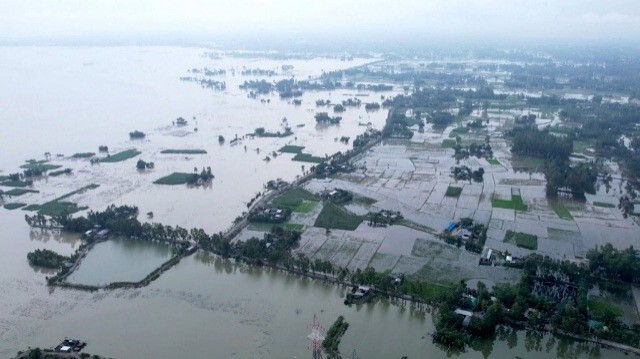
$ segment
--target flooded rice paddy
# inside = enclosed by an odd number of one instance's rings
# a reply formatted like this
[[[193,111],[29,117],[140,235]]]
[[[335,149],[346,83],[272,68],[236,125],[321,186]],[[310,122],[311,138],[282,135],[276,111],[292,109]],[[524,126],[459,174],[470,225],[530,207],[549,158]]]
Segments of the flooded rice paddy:
[[[363,102],[376,102],[397,92],[369,93],[342,90],[306,92],[298,106],[273,94],[251,99],[237,85],[262,76],[240,76],[241,68],[271,69],[279,73],[270,79],[318,77],[322,72],[358,65],[370,60],[341,61],[337,59],[283,60],[203,56],[204,49],[156,47],[69,48],[61,47],[19,47],[0,50],[0,81],[13,85],[0,87],[0,142],[4,153],[0,160],[0,174],[14,173],[26,159],[42,159],[46,151],[52,153],[52,163],[73,170],[72,174],[36,180],[32,188],[40,192],[20,196],[18,201],[39,205],[93,183],[101,186],[70,196],[69,200],[98,211],[110,204],[138,205],[141,213],[154,212],[153,221],[190,228],[200,227],[211,233],[225,230],[269,179],[292,180],[313,164],[291,161],[291,154],[281,154],[265,162],[264,157],[289,143],[305,147],[305,152],[320,157],[351,148],[336,139],[363,133],[366,122],[379,129],[383,126],[387,111],[366,112],[363,107],[347,109],[339,126],[316,126],[314,113],[333,110],[314,106],[317,99],[343,100],[359,95]],[[0,356],[8,357],[29,346],[50,347],[63,337],[78,337],[88,342],[87,351],[115,358],[155,357],[311,358],[306,336],[313,313],[327,329],[339,314],[351,324],[339,347],[348,355],[354,348],[362,358],[443,357],[448,353],[431,342],[434,325],[431,314],[388,302],[348,307],[341,302],[347,289],[274,271],[244,266],[199,254],[186,258],[146,288],[90,292],[47,288],[44,277],[52,274],[27,264],[26,253],[43,247],[68,256],[81,244],[77,235],[27,228],[22,210],[0,211]],[[508,226],[532,224],[535,219],[491,210],[488,190],[508,193],[510,186],[500,186],[501,180],[513,180],[514,175],[500,177],[508,168],[499,167],[486,186],[464,185],[463,196],[454,203],[444,196],[451,153],[402,155],[394,146],[381,146],[360,160],[367,162],[367,172],[325,183],[309,182],[310,191],[338,185],[375,199],[379,208],[402,210],[411,221],[436,229],[454,217],[469,215],[486,220],[497,234]],[[379,270],[416,271],[435,259],[434,250],[457,263],[467,261],[464,253],[451,253],[435,247],[421,232],[402,227],[375,231],[364,226],[353,233],[334,231],[331,238],[311,228],[305,234],[300,250],[333,259],[354,269],[370,263]],[[169,248],[151,243],[115,239],[96,245],[69,281],[87,284],[139,279],[170,256]],[[620,353],[569,342],[547,335],[510,331],[499,334],[498,340],[477,342],[462,357],[608,357],[623,357]],[[210,165],[215,177],[210,185],[197,187],[153,185],[154,181],[173,172],[188,172]],[[178,81],[192,68],[236,69],[217,79],[226,81],[225,91],[206,90],[192,82]],[[100,145],[108,145],[111,153],[134,148],[142,153],[133,160],[93,165],[86,159],[72,158],[73,153],[96,152]],[[282,131],[284,117],[295,133],[285,138],[246,138],[233,147],[229,141],[263,127],[268,131]],[[576,224],[558,225],[570,231],[598,226],[598,218],[576,212]],[[203,149],[208,153],[199,155],[162,155],[164,149]],[[155,169],[139,172],[134,166],[137,158],[155,162]],[[534,183],[531,191],[522,191],[525,199],[539,200],[540,185]],[[426,134],[415,139],[439,144],[443,135]],[[127,134],[135,129],[148,133],[144,140],[130,140]],[[190,123],[180,128],[171,124],[179,116]],[[314,218],[301,216],[298,220],[311,227]],[[293,65],[292,73],[282,73],[282,64]],[[474,204],[473,195],[488,193]],[[614,213],[604,215],[625,223]],[[532,180],[523,173],[516,180]],[[369,206],[360,206],[353,211],[366,211]],[[319,213],[320,205],[308,215]],[[227,140],[221,145],[219,134]]]

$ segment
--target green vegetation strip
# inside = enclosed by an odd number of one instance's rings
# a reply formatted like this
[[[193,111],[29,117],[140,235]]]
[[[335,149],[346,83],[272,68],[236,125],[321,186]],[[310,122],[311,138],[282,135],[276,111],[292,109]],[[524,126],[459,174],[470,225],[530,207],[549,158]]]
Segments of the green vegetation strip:
[[[168,150],[163,150],[159,153],[164,154],[207,154],[207,151],[202,149],[166,149]]]
[[[45,163],[48,161],[29,161],[28,163],[20,166],[20,168],[27,169],[46,171],[52,170],[55,169],[62,167],[61,165],[57,165],[49,164]]]
[[[49,176],[53,176],[54,177],[59,176],[66,173],[71,173],[71,169],[67,168],[65,169],[49,172],[48,174]]]
[[[617,317],[622,316],[622,312],[621,308],[609,303],[608,301],[603,298],[593,297],[588,300],[588,307],[591,315],[596,318],[600,319],[604,317],[606,313],[610,313]]]
[[[615,205],[610,203],[604,202],[594,201],[593,204],[595,206],[607,208],[614,208],[617,206]]]
[[[279,149],[280,152],[286,153],[290,153],[297,154],[302,153],[302,151],[305,147],[304,146],[286,145]]]
[[[11,196],[20,196],[27,193],[39,193],[39,191],[35,190],[21,189],[15,188],[8,191],[4,192],[4,195]]]
[[[453,186],[449,186],[446,191],[445,196],[450,197],[459,197],[462,191],[462,188]]]
[[[489,158],[491,159],[487,159],[488,163],[492,165],[501,165],[501,164],[498,160],[494,158]]]
[[[314,225],[315,227],[335,229],[354,230],[359,226],[362,221],[362,218],[349,212],[342,208],[330,202],[325,202],[322,210],[318,216]]]
[[[32,181],[17,181],[11,180],[0,183],[0,185],[10,187],[26,187],[32,185]]]
[[[72,155],[72,158],[89,158],[94,156],[96,154],[92,152],[85,152],[83,153],[74,153],[76,154]]]
[[[4,205],[4,208],[8,210],[12,210],[20,208],[26,206],[26,204],[24,203],[8,203]]]
[[[123,161],[134,157],[138,156],[141,152],[135,149],[131,149],[129,150],[125,150],[105,158],[101,159],[101,161],[99,162],[111,163]]]
[[[325,158],[321,157],[317,157],[310,154],[302,153],[298,153],[291,159],[294,161],[306,162],[315,163],[320,163],[324,162]]]
[[[41,206],[36,204],[32,204],[27,206],[21,209],[24,211],[38,211],[41,207]]]
[[[40,214],[51,216],[58,216],[62,215],[71,214],[87,208],[88,207],[80,207],[75,203],[64,201],[63,200],[72,196],[79,193],[83,192],[87,190],[94,189],[100,186],[96,184],[90,184],[79,189],[66,194],[43,204],[37,209]]]
[[[573,220],[573,218],[571,214],[567,208],[563,205],[560,203],[556,203],[552,205],[552,206],[554,210],[559,217],[560,218],[566,220]]]
[[[492,199],[492,205],[494,208],[513,209],[521,211],[528,211],[528,206],[524,204],[521,195],[512,195],[511,200],[498,199],[496,198]]]
[[[167,176],[161,178],[155,181],[154,184],[167,185],[179,185],[186,184],[189,177],[192,176],[192,173],[185,173],[175,172]]]
[[[332,325],[328,331],[325,339],[324,339],[322,344],[325,349],[331,351],[335,353],[339,353],[338,347],[340,343],[342,337],[345,333],[348,328],[349,324],[345,321],[343,316],[339,316],[336,320]]]
[[[515,243],[519,247],[532,250],[537,250],[538,244],[538,237],[535,235],[507,230],[504,239],[504,243]]]

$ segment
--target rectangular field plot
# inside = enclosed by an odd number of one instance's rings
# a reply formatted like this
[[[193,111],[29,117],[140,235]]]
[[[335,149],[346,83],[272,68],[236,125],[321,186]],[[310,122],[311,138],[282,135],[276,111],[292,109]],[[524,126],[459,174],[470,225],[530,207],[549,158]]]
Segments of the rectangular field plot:
[[[377,252],[373,257],[369,265],[374,268],[378,272],[382,272],[386,270],[390,270],[394,268],[401,256],[393,254],[383,253]]]

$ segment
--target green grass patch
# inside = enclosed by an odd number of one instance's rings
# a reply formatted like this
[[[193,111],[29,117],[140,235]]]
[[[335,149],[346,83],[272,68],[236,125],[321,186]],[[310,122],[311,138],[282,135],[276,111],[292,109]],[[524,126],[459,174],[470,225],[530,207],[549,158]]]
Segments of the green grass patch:
[[[56,177],[61,175],[63,174],[70,173],[71,169],[67,168],[65,169],[49,172],[48,175],[51,176]]]
[[[8,176],[0,175],[0,182],[5,181],[10,179],[10,177]]]
[[[108,157],[101,159],[101,161],[99,162],[111,163],[123,161],[134,157],[138,156],[141,152],[135,149],[132,149],[128,150],[122,151]]]
[[[603,298],[595,297],[591,297],[593,298],[588,299],[588,306],[591,316],[597,318],[602,318],[605,313],[609,312],[613,314],[617,317],[622,316],[622,309],[612,304],[608,301]]]
[[[94,189],[100,186],[96,184],[90,184],[79,189],[66,194],[59,197],[53,200],[38,206],[38,212],[41,214],[51,216],[56,216],[70,214],[83,210],[89,207],[80,207],[75,203],[64,201],[63,200],[72,196],[79,193],[83,192],[87,190]],[[34,210],[37,205],[33,205]]]
[[[507,230],[503,241],[506,243],[515,243],[519,247],[532,250],[536,250],[538,246],[538,237],[535,235]]]
[[[492,205],[494,208],[513,209],[521,211],[528,211],[528,206],[524,204],[521,195],[512,195],[511,200],[507,200],[495,198],[492,199]]]
[[[449,287],[431,283],[427,283],[424,287],[423,290],[423,294],[424,298],[429,299],[437,299],[442,297],[447,294],[450,290],[450,288]]]
[[[335,229],[354,230],[359,226],[362,221],[361,217],[351,213],[340,207],[330,202],[325,202],[324,206],[317,219],[314,225],[315,227]]]
[[[23,195],[27,193],[39,193],[39,191],[35,190],[23,189],[19,188],[15,188],[8,191],[4,192],[4,195],[13,196],[19,196]]]
[[[316,206],[318,202],[316,201],[307,200],[303,200],[293,211],[295,212],[302,213],[309,213],[313,211],[313,210]]]
[[[87,209],[89,207],[80,207],[75,203],[63,201],[52,201],[41,205],[38,211],[41,214],[51,216],[57,216],[61,215],[72,214],[81,210]]]
[[[501,164],[498,160],[494,158],[489,158],[491,159],[487,159],[488,163],[490,163],[492,165],[501,165]]]
[[[452,148],[458,143],[454,140],[452,139],[446,139],[442,141],[441,147],[446,148]]]
[[[179,185],[186,184],[189,177],[193,175],[193,173],[187,173],[175,172],[167,176],[161,178],[155,181],[154,184],[167,185]]]
[[[571,214],[567,208],[563,205],[560,203],[554,203],[556,204],[552,204],[552,207],[556,213],[559,217],[560,218],[566,220],[573,220],[573,218]]]
[[[159,153],[164,154],[192,154],[190,155],[197,154],[207,154],[207,151],[202,149],[166,149],[168,150],[163,150]]]
[[[291,153],[296,154],[302,153],[302,151],[305,147],[304,146],[286,145],[279,149],[279,152],[287,153]]]
[[[6,181],[3,181],[0,185],[10,187],[26,187],[32,185],[32,181],[19,181],[10,180]]]
[[[607,208],[615,208],[616,206],[615,204],[604,202],[594,201],[593,204],[595,206]]]
[[[294,161],[306,162],[315,163],[321,163],[325,161],[325,157],[317,157],[310,154],[302,153],[298,153],[291,159]]]
[[[83,153],[76,153],[70,157],[74,158],[89,158],[95,156],[95,153],[91,152],[85,152]]]
[[[300,210],[305,210],[304,206],[305,207],[311,206],[311,204],[303,205],[304,202],[313,202],[313,207],[309,211],[316,207],[314,206],[317,204],[315,195],[301,188],[296,188],[289,189],[289,190],[272,200],[271,204],[277,207],[289,209],[293,211],[297,211],[299,207],[304,207]],[[307,213],[306,211],[301,213]]]
[[[4,208],[8,210],[13,210],[26,206],[26,204],[24,203],[8,203],[4,205]]]
[[[450,197],[459,197],[462,191],[462,189],[461,187],[449,186],[446,191],[445,196]]]
[[[21,209],[24,211],[36,211],[40,210],[41,206],[36,204],[32,204],[27,206]]]

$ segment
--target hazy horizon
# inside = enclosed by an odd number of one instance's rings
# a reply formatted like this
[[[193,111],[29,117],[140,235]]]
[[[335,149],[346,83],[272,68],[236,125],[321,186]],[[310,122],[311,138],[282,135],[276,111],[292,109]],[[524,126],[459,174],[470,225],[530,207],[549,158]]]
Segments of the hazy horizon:
[[[296,46],[323,43],[348,45],[353,44],[378,46],[427,43],[460,43],[472,45],[478,42],[497,44],[537,43],[640,44],[640,2],[624,0],[607,2],[592,0],[549,0],[545,1],[465,0],[453,3],[443,0],[366,1],[358,0],[347,2],[328,0],[321,3],[305,0],[264,1],[260,0],[216,1],[189,0],[185,1],[91,1],[64,0],[53,2],[41,0],[22,1],[11,0],[0,3],[0,43],[7,44],[185,44],[229,45],[235,42],[243,46],[291,45]]]

